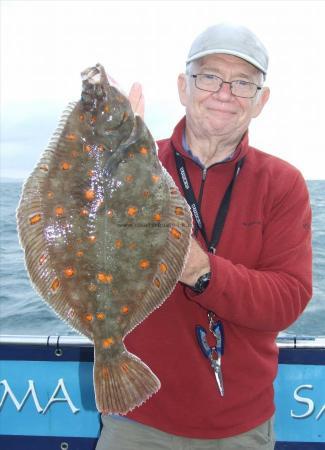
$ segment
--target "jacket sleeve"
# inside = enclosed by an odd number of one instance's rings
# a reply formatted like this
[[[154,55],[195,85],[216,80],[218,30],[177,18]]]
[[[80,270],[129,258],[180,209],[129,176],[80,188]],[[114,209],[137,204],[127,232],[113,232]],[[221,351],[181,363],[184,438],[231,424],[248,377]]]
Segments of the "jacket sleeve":
[[[263,236],[263,244],[259,260],[256,266],[252,269],[240,264],[234,264],[228,259],[215,255],[209,254],[212,275],[208,288],[201,295],[195,295],[190,289],[186,289],[186,295],[192,300],[209,310],[213,311],[221,318],[238,325],[262,331],[280,331],[291,325],[303,311],[312,295],[312,263],[311,240],[311,213],[308,190],[303,178],[299,172],[282,194],[273,199],[271,207],[264,225]]]

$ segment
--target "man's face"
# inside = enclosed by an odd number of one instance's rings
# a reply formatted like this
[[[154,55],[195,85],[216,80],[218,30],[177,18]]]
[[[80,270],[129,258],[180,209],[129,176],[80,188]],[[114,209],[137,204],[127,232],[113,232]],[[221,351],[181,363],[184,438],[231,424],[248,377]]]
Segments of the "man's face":
[[[242,135],[247,129],[251,119],[258,116],[262,110],[269,96],[269,92],[268,88],[263,88],[262,91],[258,91],[254,98],[243,98],[232,95],[229,85],[223,84],[220,90],[216,93],[203,91],[196,88],[194,78],[184,74],[180,74],[178,81],[179,94],[181,102],[186,108],[187,123],[200,135],[207,137],[232,135],[237,136]],[[196,74],[200,73],[216,75],[225,81],[242,80],[249,81],[261,86],[263,80],[262,75],[256,68],[249,63],[235,56],[223,54],[215,54],[204,57],[199,60],[192,63],[190,67],[190,74]]]

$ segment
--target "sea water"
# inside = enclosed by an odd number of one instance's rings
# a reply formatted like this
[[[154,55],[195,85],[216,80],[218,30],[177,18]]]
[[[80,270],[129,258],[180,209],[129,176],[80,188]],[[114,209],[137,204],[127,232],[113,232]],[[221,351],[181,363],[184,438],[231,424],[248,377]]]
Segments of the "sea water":
[[[55,313],[43,302],[32,287],[24,265],[23,253],[20,247],[16,227],[16,210],[21,192],[22,182],[0,182],[1,193],[0,198],[0,316],[0,334],[49,335],[71,335],[77,333],[57,317]],[[313,298],[300,318],[285,332],[299,336],[305,335],[312,336],[325,336],[325,187],[325,180],[307,181],[310,194],[313,213]]]

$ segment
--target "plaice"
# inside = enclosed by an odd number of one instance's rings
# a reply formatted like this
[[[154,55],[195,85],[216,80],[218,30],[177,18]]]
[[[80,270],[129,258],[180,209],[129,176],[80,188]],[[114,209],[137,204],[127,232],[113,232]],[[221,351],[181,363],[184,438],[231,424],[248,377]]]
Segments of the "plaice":
[[[37,165],[25,183],[17,213],[18,232],[25,255],[26,266],[34,287],[59,316],[75,329],[93,340],[95,349],[94,378],[95,393],[98,410],[107,413],[126,413],[146,400],[160,388],[160,381],[140,359],[128,352],[123,343],[124,337],[160,305],[172,292],[181,274],[188,251],[192,223],[190,210],[171,178],[159,161],[154,140],[141,118],[134,115],[126,97],[108,82],[104,69],[99,64],[82,72],[82,91],[81,100],[68,106],[48,146]]]

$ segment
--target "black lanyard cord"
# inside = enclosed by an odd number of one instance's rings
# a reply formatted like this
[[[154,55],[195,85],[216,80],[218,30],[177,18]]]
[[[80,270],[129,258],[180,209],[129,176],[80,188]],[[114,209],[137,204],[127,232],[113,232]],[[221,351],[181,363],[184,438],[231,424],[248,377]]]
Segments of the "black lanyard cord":
[[[184,160],[180,153],[174,150],[176,165],[180,181],[181,182],[185,197],[190,207],[196,223],[206,243],[209,252],[214,253],[219,242],[224,227],[230,204],[232,191],[236,180],[244,163],[245,157],[241,158],[236,164],[232,179],[226,190],[217,213],[213,229],[212,237],[210,243],[208,240],[206,230],[202,218],[199,205],[195,197],[194,192],[185,165]]]

